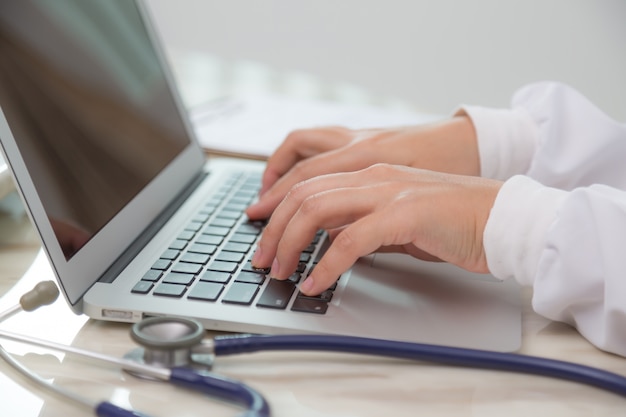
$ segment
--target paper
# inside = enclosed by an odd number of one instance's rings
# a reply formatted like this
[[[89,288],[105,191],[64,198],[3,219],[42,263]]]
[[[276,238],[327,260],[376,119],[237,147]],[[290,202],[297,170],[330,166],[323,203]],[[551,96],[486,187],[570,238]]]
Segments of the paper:
[[[211,151],[259,157],[266,157],[272,154],[289,133],[295,129],[319,126],[341,126],[351,128],[364,128],[412,125],[440,119],[441,116],[407,111],[393,110],[371,106],[352,105],[330,102],[296,99],[278,96],[264,95],[227,98],[214,101],[191,109],[190,114],[193,127],[202,147]]]

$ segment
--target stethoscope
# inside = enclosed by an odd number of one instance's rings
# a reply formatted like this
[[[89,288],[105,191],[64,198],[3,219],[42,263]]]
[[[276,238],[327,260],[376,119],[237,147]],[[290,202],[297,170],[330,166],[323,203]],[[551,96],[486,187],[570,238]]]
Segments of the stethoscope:
[[[431,362],[450,365],[507,371],[545,376],[582,383],[609,391],[626,397],[626,377],[600,369],[568,362],[524,355],[433,345],[345,336],[315,335],[231,335],[205,339],[205,331],[200,323],[191,319],[176,317],[151,317],[133,325],[131,331],[131,338],[141,346],[122,358],[117,358],[20,334],[0,330],[0,337],[62,352],[78,355],[114,365],[136,376],[169,382],[180,387],[197,391],[244,407],[246,411],[241,415],[247,417],[270,417],[270,408],[267,401],[260,393],[243,383],[209,372],[215,356],[220,356],[276,350],[296,350],[344,352]],[[102,417],[146,416],[133,410],[126,410],[106,401],[96,403],[45,380],[25,367],[0,346],[0,356],[20,373],[44,388],[94,410],[96,415]],[[52,303],[58,297],[58,289],[52,281],[46,281],[36,285],[34,289],[22,296],[18,304],[0,314],[0,322],[21,311],[32,311],[43,305]]]

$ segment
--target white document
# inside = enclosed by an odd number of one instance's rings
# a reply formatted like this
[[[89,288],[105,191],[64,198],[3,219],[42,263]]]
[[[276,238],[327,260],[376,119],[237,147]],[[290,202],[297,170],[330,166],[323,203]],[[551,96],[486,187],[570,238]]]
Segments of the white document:
[[[308,100],[269,95],[259,95],[227,98],[210,102],[192,109],[190,114],[193,127],[202,147],[208,150],[230,154],[251,156],[264,158],[272,154],[290,132],[296,129],[320,126],[341,126],[351,128],[368,128],[413,125],[440,119],[441,116],[369,106],[351,105],[333,102]]]

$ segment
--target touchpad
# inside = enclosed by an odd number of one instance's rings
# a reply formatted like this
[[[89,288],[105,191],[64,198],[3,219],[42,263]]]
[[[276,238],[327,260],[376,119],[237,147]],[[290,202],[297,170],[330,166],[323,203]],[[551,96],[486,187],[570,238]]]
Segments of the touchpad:
[[[406,254],[394,253],[376,253],[373,257],[372,266],[376,268],[385,270],[411,274],[421,273],[430,276],[440,276],[452,279],[463,277],[461,278],[465,280],[470,279],[484,281],[500,281],[489,274],[482,274],[469,272],[449,263],[422,261]]]

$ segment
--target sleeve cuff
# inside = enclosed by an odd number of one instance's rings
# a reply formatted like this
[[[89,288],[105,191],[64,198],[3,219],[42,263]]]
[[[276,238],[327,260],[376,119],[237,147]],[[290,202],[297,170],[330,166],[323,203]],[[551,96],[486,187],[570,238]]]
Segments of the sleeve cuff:
[[[493,109],[484,107],[463,105],[456,111],[455,115],[466,115],[472,120],[477,136],[482,177],[505,180],[514,175],[526,173],[538,142],[538,132],[535,124],[528,113],[523,108],[507,109]]]
[[[487,222],[483,236],[483,243],[489,269],[494,276],[500,279],[514,278],[522,285],[533,285],[537,270],[540,257],[546,246],[548,231],[556,219],[558,209],[567,195],[566,191],[544,186],[537,182],[525,176],[514,176],[503,184],[499,192]]]

